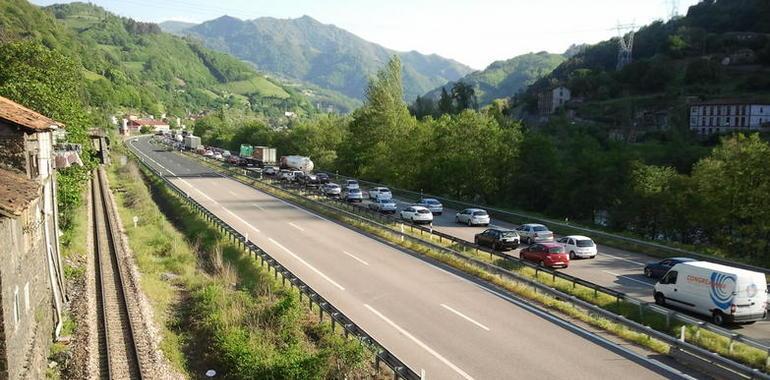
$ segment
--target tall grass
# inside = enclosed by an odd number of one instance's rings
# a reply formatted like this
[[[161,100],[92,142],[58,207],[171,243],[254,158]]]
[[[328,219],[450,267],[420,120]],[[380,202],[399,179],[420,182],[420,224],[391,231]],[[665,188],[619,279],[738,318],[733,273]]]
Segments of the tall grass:
[[[131,162],[125,166],[111,169],[111,182],[116,191],[121,215],[142,274],[142,288],[150,299],[163,328],[163,351],[176,365],[194,377],[199,377],[205,368],[215,368],[223,378],[278,378],[297,379],[369,377],[372,353],[355,340],[348,340],[331,330],[329,324],[319,322],[316,315],[306,305],[298,303],[298,293],[275,280],[238,246],[233,243],[154,176],[144,174]],[[132,216],[139,216],[139,227],[133,228]]]

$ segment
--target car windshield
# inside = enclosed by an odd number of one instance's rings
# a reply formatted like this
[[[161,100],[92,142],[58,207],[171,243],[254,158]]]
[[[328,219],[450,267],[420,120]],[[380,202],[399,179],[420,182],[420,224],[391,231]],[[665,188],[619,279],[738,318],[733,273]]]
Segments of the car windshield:
[[[544,232],[549,230],[544,226],[534,226],[533,229],[533,231],[538,232]]]
[[[594,242],[592,240],[588,239],[586,240],[577,240],[576,243],[577,247],[592,247],[594,246]]]
[[[350,188],[349,193],[359,193],[362,192],[358,189],[351,189]]]
[[[473,216],[484,216],[488,215],[486,211],[475,211],[474,213],[473,211]]]
[[[353,180],[349,180],[347,181],[348,185],[354,185],[358,184],[357,181]]]
[[[432,213],[429,210],[425,209],[420,209],[416,211],[420,214],[427,214]]]
[[[566,252],[565,251],[564,247],[553,247],[548,249],[548,253],[554,254],[558,254]]]
[[[427,199],[423,200],[424,203],[432,205],[439,205],[440,203],[440,202],[434,199]]]
[[[518,235],[513,231],[505,231],[507,232],[502,232],[501,235],[502,238],[514,238]]]

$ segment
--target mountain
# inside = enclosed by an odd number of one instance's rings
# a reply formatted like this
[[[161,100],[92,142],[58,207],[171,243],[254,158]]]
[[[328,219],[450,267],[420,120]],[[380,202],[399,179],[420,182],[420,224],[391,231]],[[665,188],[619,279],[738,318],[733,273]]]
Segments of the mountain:
[[[321,88],[335,91],[353,99],[362,99],[370,76],[383,66],[392,55],[398,55],[402,61],[405,99],[411,99],[449,81],[456,80],[470,72],[470,68],[455,61],[435,55],[424,55],[417,52],[397,52],[367,41],[336,26],[323,24],[307,15],[296,19],[280,19],[265,17],[252,20],[241,20],[227,15],[186,29],[181,33],[201,39],[207,47],[229,53],[254,65],[261,70],[292,79],[313,84]]]
[[[196,26],[197,24],[195,23],[179,21],[166,21],[159,24],[160,28],[165,32],[174,34],[178,34],[189,28]]]
[[[686,15],[666,21],[656,21],[635,31],[631,62],[618,68],[618,38],[583,47],[550,74],[536,82],[513,105],[530,114],[537,112],[537,95],[557,85],[569,87],[572,97],[580,100],[569,105],[576,117],[615,128],[681,129],[685,131],[689,128],[687,103],[699,99],[749,99],[753,101],[770,101],[770,3],[766,0],[733,0],[729,1],[703,1],[690,7]]]
[[[0,6],[0,44],[17,41],[31,41],[39,43],[72,59],[80,68],[85,95],[90,105],[111,112],[127,111],[160,114],[166,113],[180,116],[223,107],[236,107],[274,119],[282,117],[287,109],[299,114],[315,113],[314,108],[302,94],[260,74],[252,66],[225,54],[205,48],[200,43],[162,32],[157,24],[144,23],[116,16],[97,6],[83,3],[58,4],[43,8],[36,7],[23,0],[4,0]]]
[[[479,105],[489,104],[494,99],[511,97],[523,89],[532,84],[538,79],[547,75],[567,58],[562,55],[543,52],[522,55],[503,61],[496,61],[483,70],[471,73],[456,81],[452,81],[425,94],[425,98],[438,99],[443,88],[450,92],[455,82],[462,82],[471,86],[475,89]]]

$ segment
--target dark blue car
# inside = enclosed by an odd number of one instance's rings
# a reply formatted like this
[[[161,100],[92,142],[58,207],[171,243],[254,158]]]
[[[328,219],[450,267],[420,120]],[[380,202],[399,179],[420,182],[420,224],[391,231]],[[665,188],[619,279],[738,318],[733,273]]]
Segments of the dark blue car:
[[[694,259],[683,257],[675,257],[673,258],[668,258],[661,261],[647,264],[644,269],[644,275],[649,278],[659,278],[666,274],[669,269],[675,265],[684,262],[697,261]]]

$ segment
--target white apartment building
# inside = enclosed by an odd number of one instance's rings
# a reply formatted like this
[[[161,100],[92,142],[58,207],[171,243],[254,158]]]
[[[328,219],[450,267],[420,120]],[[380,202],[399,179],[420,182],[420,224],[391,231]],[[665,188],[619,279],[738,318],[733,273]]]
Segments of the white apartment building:
[[[763,102],[757,102],[726,100],[711,101],[695,103],[690,105],[689,127],[700,135],[707,135],[717,133],[725,133],[750,130],[758,131],[763,130],[770,130],[770,104]]]

